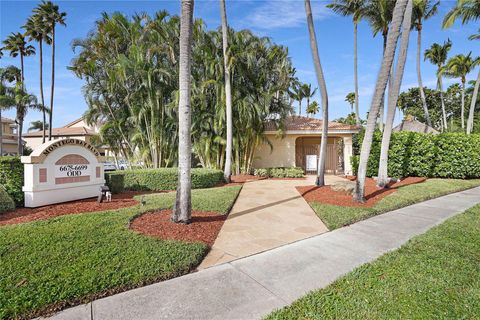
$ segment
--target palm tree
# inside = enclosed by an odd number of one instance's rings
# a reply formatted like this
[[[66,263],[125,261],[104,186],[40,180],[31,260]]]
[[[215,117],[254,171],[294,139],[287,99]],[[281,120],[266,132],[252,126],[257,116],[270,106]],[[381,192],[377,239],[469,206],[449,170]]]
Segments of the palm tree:
[[[51,38],[52,51],[51,56],[51,62],[52,66],[51,71],[51,86],[50,95],[49,118],[49,142],[52,138],[52,125],[54,105],[54,98],[55,76],[55,40],[56,32],[55,34],[57,24],[65,26],[65,22],[66,12],[59,12],[59,6],[50,1],[42,1],[42,3],[33,10],[34,14],[37,15],[39,20],[42,21],[43,30],[49,32],[47,33]]]
[[[4,76],[5,70],[4,68],[0,68],[0,156],[4,155],[3,154],[3,123],[1,122],[2,116],[2,111],[12,109],[15,105],[15,100],[11,93],[13,89],[6,85],[6,80]]]
[[[353,23],[354,27],[354,39],[353,43],[354,49],[354,82],[355,90],[354,94],[355,110],[355,117],[357,125],[360,124],[359,111],[359,105],[358,82],[358,71],[357,64],[358,66],[357,42],[358,24],[361,20],[362,16],[365,12],[365,0],[335,0],[330,4],[326,6],[331,9],[338,14],[345,16],[352,16]]]
[[[443,126],[444,130],[448,129],[445,107],[445,104],[443,92],[443,83],[442,79],[443,79],[441,71],[447,59],[448,53],[450,51],[452,44],[450,40],[441,45],[437,43],[433,43],[431,47],[425,51],[424,56],[425,60],[427,59],[433,64],[437,66],[437,88],[440,92],[443,122]]]
[[[351,111],[353,112],[353,106],[356,100],[356,96],[354,92],[351,92],[347,94],[345,98],[345,101],[349,103],[351,107]]]
[[[471,133],[473,129],[474,117],[474,110],[476,105],[476,101],[477,101],[480,84],[480,69],[479,71],[475,83],[472,97],[467,124],[467,134]],[[471,35],[468,40],[480,40],[480,29],[479,29],[477,34]]]
[[[229,65],[229,58],[227,50],[228,48],[228,28],[226,12],[225,0],[220,0],[220,5],[222,25],[222,36],[224,68],[225,86],[226,108],[226,129],[227,133],[226,146],[226,153],[224,173],[224,177],[226,182],[230,182],[231,169],[232,151],[233,142],[232,119],[232,107],[231,84]]]
[[[320,106],[319,105],[317,101],[313,101],[309,106],[307,110],[306,109],[307,114],[309,114],[316,115],[319,111]]]
[[[295,85],[294,83],[292,90],[292,94],[297,102],[298,100],[299,106],[298,114],[299,116],[301,115],[302,105],[302,101],[305,97],[305,95],[304,88],[305,84],[297,83]]]
[[[418,81],[421,100],[425,115],[426,120],[428,125],[431,126],[432,125],[429,113],[422,81],[421,72],[421,38],[423,25],[423,21],[428,19],[437,13],[440,2],[439,1],[434,4],[433,5],[431,0],[415,0],[414,4],[413,13],[413,26],[417,31],[417,50],[416,63],[417,77]]]
[[[372,29],[374,37],[380,32],[382,33],[383,41],[383,53],[385,54],[386,47],[387,43],[387,39],[392,19],[395,1],[387,0],[370,0],[366,5],[364,11],[364,15],[368,21]],[[384,119],[384,101],[382,101],[380,107],[378,117],[378,122],[380,131],[383,131]],[[391,78],[388,86],[392,85]]]
[[[407,7],[406,7],[402,25],[403,25],[402,30],[399,53],[396,69],[394,74],[389,77],[394,77],[393,86],[389,89],[388,100],[387,117],[382,137],[381,150],[377,183],[378,186],[383,188],[387,186],[388,180],[388,155],[393,125],[399,93],[404,73],[406,58],[408,49],[410,32],[411,28],[413,0],[408,0]]]
[[[453,25],[457,18],[462,18],[462,24],[468,23],[470,21],[477,21],[480,17],[480,2],[477,0],[457,0],[456,6],[449,11],[445,16],[442,24],[443,28],[448,28]]]
[[[29,133],[31,131],[37,131],[44,130],[44,124],[43,122],[39,120],[35,120],[37,121],[33,121],[30,123],[30,127],[28,129]],[[45,124],[47,127],[48,125],[48,123]]]
[[[385,52],[383,56],[381,67],[377,81],[368,117],[364,138],[362,143],[355,190],[353,197],[356,201],[365,202],[365,184],[368,160],[370,153],[372,144],[376,121],[380,107],[382,102],[394,59],[397,43],[407,3],[407,0],[397,0],[394,7],[390,29],[388,33]]]
[[[6,40],[3,41],[4,49],[10,51],[10,56],[15,57],[20,56],[21,74],[21,81],[24,85],[24,77],[25,73],[24,66],[24,57],[30,56],[35,54],[35,49],[32,45],[28,45],[23,34],[18,32],[16,33],[12,33],[8,36]]]
[[[480,61],[478,58],[474,59],[471,56],[471,52],[467,55],[459,54],[449,59],[446,64],[441,73],[448,77],[453,78],[460,78],[462,86],[461,95],[461,126],[463,130],[465,127],[465,118],[464,114],[465,102],[465,91],[466,77],[475,67]]]
[[[179,75],[179,141],[178,148],[179,152],[178,159],[178,184],[174,209],[172,213],[172,221],[176,223],[189,223],[191,219],[191,153],[192,149],[191,144],[191,111],[190,107],[191,101],[191,67],[192,33],[194,0],[181,0],[180,38]]]
[[[312,90],[311,84],[304,84],[302,87],[303,94],[306,99],[307,99],[307,103],[306,110],[308,110],[310,105],[310,100],[315,94],[317,90],[317,88],[316,88]]]
[[[31,42],[33,40],[39,43],[39,62],[40,70],[39,68],[40,99],[41,105],[45,105],[44,97],[43,82],[43,42],[51,45],[51,39],[48,34],[49,33],[49,29],[46,25],[44,20],[37,14],[35,14],[28,18],[26,24],[22,27],[26,30],[25,34]],[[42,128],[49,128],[45,125],[46,123],[46,113],[47,112],[43,111],[43,124]],[[41,129],[43,130],[42,139],[42,143],[45,143],[46,138],[46,134],[45,129]]]
[[[305,0],[305,6],[307,22],[309,33],[310,44],[314,66],[320,91],[322,102],[323,119],[322,120],[322,131],[318,162],[316,186],[325,186],[325,175],[326,153],[328,129],[328,96],[326,84],[320,60],[312,13],[311,9],[310,0]]]

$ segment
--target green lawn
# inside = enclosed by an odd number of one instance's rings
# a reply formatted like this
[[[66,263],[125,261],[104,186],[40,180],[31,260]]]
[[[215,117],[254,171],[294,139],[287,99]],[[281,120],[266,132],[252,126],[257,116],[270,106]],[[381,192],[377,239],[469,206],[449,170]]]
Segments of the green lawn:
[[[0,227],[0,319],[7,318],[33,316],[45,311],[87,301],[103,293],[111,293],[174,277],[187,273],[199,264],[208,249],[203,243],[187,243],[176,241],[164,241],[140,235],[127,229],[129,219],[148,210],[172,207],[175,193],[168,194],[150,195],[146,197],[147,203],[144,207],[139,206],[112,211],[71,215],[28,223]],[[192,190],[192,205],[195,210],[215,211],[226,214],[236,198],[240,188],[239,186],[197,190]]]
[[[423,183],[404,186],[400,187],[396,192],[384,198],[371,208],[348,207],[325,204],[315,202],[309,203],[313,209],[330,230],[354,223],[372,216],[403,207],[416,203],[444,195],[478,186],[480,186],[480,179],[471,180],[449,179],[429,179]]]
[[[423,319],[478,319],[480,315],[480,205],[477,206],[451,219],[439,226],[413,239],[396,251],[386,254],[375,261],[360,267],[323,289],[312,292],[287,307],[272,313],[267,319]]]

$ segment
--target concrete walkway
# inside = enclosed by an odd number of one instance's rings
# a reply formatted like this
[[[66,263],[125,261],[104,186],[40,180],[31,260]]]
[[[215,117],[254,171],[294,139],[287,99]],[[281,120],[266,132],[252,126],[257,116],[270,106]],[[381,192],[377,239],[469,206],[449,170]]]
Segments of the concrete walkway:
[[[431,200],[387,213],[352,225],[277,248],[272,250],[206,269],[178,278],[129,291],[66,310],[58,314],[55,319],[218,319],[256,319],[278,308],[286,305],[313,289],[325,287],[337,278],[365,263],[373,260],[385,253],[399,247],[411,238],[420,234],[480,202],[480,187]]]
[[[314,185],[315,176],[309,176],[304,180],[266,180],[247,182],[243,187],[211,250],[198,269],[202,269],[234,260],[281,246],[327,232],[327,228],[295,188],[295,186],[306,185]],[[330,175],[326,177],[326,184],[345,179],[337,176]]]

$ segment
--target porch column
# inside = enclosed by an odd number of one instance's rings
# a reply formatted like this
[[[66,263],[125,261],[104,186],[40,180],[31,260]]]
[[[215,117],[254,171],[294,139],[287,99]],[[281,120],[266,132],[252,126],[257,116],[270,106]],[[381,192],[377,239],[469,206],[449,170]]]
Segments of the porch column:
[[[353,172],[351,164],[351,158],[353,155],[352,136],[346,136],[348,137],[343,137],[343,142],[344,148],[343,152],[344,156],[344,174],[347,175],[353,175]]]

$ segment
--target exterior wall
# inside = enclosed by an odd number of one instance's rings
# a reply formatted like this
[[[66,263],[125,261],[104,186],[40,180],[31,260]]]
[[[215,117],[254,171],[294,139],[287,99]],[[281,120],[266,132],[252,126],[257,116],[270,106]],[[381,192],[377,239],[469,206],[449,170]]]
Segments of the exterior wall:
[[[6,154],[17,154],[17,142],[18,140],[17,135],[14,130],[15,126],[13,123],[9,122],[2,122],[0,128],[1,131],[2,129],[3,136],[2,141],[3,139],[3,153]]]
[[[266,143],[259,146],[256,151],[253,163],[253,168],[282,167],[289,167],[296,166],[296,150],[295,146],[297,138],[302,137],[318,137],[318,135],[306,134],[303,135],[299,134],[288,134],[283,138],[278,138],[274,135],[267,135],[268,140],[271,142],[273,149]],[[350,158],[353,154],[352,143],[352,134],[331,134],[328,139],[330,144],[330,138],[343,138],[344,144],[344,162],[345,174],[350,175],[352,174],[352,169],[350,163]]]

